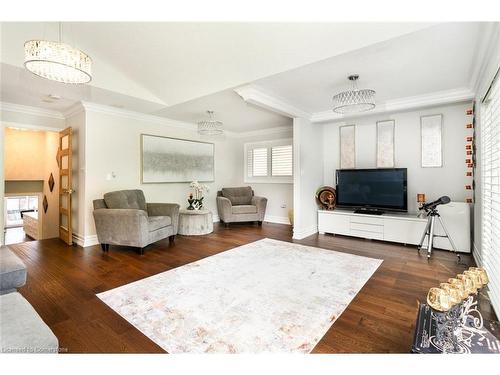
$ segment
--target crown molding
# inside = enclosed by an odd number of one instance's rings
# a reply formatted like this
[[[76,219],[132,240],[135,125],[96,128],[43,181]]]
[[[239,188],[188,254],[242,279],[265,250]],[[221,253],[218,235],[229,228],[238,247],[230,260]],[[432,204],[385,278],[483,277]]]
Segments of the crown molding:
[[[51,118],[59,120],[64,120],[65,118],[61,112],[42,108],[23,105],[5,102],[0,102],[0,111],[6,111],[25,114],[30,115],[45,117]]]
[[[377,114],[382,114],[392,112],[400,112],[435,106],[456,103],[471,100],[475,97],[474,92],[467,88],[459,88],[455,89],[430,93],[422,95],[390,100],[378,104],[374,110],[348,115],[341,115],[336,113],[331,110],[314,113],[311,117],[311,122],[315,123],[330,122],[338,122],[353,118],[365,117]]]
[[[75,115],[81,113],[85,111],[85,109],[82,103],[80,101],[69,108],[64,112],[63,111],[63,115],[65,118],[66,119]]]
[[[294,118],[300,117],[301,118],[310,118],[311,114],[296,107],[287,102],[283,99],[267,94],[260,88],[254,85],[247,85],[233,89],[245,102],[258,106],[287,117]]]
[[[279,127],[276,127],[263,129],[237,133],[235,132],[231,132],[231,137],[234,138],[247,138],[257,136],[273,135],[280,134],[287,132],[293,132],[293,127],[291,126],[283,126]]]
[[[164,125],[181,129],[188,130],[197,131],[197,127],[196,124],[171,119],[159,116],[121,109],[109,106],[94,103],[90,102],[82,101],[82,105],[86,111],[106,114],[113,115],[136,120],[141,121],[145,121],[156,124]]]

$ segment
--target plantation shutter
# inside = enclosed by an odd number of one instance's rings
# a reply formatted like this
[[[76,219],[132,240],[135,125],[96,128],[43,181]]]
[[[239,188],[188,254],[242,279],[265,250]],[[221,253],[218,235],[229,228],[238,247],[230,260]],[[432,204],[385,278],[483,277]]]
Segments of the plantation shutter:
[[[292,176],[293,166],[292,145],[287,145],[285,146],[280,146],[272,147],[271,154],[272,172],[272,176]]]
[[[252,151],[252,176],[257,177],[266,177],[268,174],[268,148],[254,148]]]
[[[497,314],[500,314],[500,85],[498,73],[482,105],[481,118],[481,153],[482,209],[482,234],[480,256],[482,265],[487,271],[490,279],[489,290],[491,302]]]

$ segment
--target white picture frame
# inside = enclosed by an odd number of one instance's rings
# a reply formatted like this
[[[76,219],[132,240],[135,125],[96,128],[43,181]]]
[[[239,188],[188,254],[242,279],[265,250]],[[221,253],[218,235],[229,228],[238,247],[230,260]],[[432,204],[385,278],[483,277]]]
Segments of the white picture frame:
[[[377,137],[377,168],[393,168],[395,164],[395,144],[394,146],[395,120],[386,120],[384,121],[379,121],[376,123]]]
[[[340,169],[354,169],[356,166],[356,154],[355,131],[355,125],[344,125],[339,127],[340,151]]]
[[[442,130],[443,114],[437,114],[433,115],[420,116],[421,126],[421,166],[424,168],[438,168],[443,166],[442,143]]]

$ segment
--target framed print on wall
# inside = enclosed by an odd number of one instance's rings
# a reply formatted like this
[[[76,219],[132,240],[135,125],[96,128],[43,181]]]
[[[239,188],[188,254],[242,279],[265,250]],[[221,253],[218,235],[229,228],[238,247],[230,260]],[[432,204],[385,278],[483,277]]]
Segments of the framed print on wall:
[[[355,157],[356,159],[355,150],[355,125],[346,125],[339,127],[340,145],[340,169],[350,169],[355,168]]]
[[[386,121],[381,121],[377,122],[377,168],[394,168],[394,136],[395,120],[388,120]]]
[[[141,134],[141,154],[142,158],[141,167],[141,183],[165,183],[198,181],[203,182],[210,182],[214,181],[214,159],[215,145],[211,143]]]
[[[421,159],[422,167],[442,167],[442,114],[436,114],[438,115],[421,116]]]

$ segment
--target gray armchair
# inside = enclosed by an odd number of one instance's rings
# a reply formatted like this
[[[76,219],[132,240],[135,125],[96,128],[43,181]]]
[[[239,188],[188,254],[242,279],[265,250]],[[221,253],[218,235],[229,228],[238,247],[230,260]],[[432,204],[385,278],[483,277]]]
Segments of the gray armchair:
[[[217,206],[220,219],[227,227],[230,222],[244,222],[257,221],[261,225],[263,220],[264,220],[267,202],[267,198],[254,196],[254,193],[251,187],[239,187],[235,188],[222,188],[222,190],[217,192]]]
[[[146,203],[142,190],[123,190],[104,194],[104,199],[93,200],[94,209],[93,213],[95,222],[98,239],[104,252],[109,251],[109,245],[131,246],[140,248],[140,253],[144,254],[144,247],[152,243],[168,237],[172,244],[177,233],[179,213],[179,205],[167,203]]]

